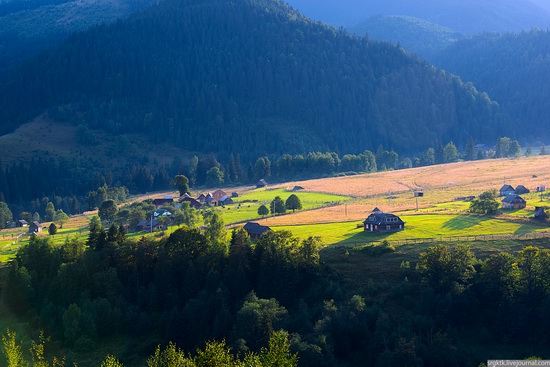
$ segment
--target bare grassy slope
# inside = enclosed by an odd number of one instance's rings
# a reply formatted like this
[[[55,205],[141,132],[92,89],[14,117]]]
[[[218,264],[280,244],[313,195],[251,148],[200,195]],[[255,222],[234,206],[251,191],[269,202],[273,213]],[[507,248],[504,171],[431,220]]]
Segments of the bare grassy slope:
[[[281,225],[347,221],[363,219],[376,205],[385,211],[401,211],[416,208],[416,203],[412,191],[423,189],[425,196],[419,199],[419,208],[431,207],[430,211],[437,211],[437,208],[432,208],[435,204],[452,201],[455,197],[462,196],[476,195],[488,189],[499,189],[505,181],[515,187],[521,184],[532,190],[540,184],[550,184],[550,155],[515,159],[499,159],[469,162],[463,162],[402,170],[346,177],[331,178],[287,183],[280,186],[289,187],[296,185],[302,186],[308,191],[312,191],[355,196],[361,199],[351,204],[320,209],[313,212],[301,212],[291,215],[269,219],[271,225]],[[390,193],[393,200],[387,200]]]

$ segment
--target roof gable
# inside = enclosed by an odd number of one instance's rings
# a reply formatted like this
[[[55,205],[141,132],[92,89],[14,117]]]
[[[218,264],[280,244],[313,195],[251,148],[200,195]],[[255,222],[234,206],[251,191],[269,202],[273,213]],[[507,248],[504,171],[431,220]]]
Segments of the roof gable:
[[[378,212],[374,212],[367,217],[367,218],[364,222],[364,223],[380,225],[395,224],[405,224],[405,222],[401,220],[401,218],[393,214],[388,213],[384,213],[379,211]]]
[[[526,203],[526,201],[518,195],[512,195],[505,197],[502,201],[502,202],[514,204],[512,203]]]
[[[501,187],[500,191],[515,191],[515,189],[510,185],[506,184]]]
[[[247,222],[243,227],[249,234],[250,235],[261,235],[266,232],[270,230],[270,227],[261,225],[255,222]]]

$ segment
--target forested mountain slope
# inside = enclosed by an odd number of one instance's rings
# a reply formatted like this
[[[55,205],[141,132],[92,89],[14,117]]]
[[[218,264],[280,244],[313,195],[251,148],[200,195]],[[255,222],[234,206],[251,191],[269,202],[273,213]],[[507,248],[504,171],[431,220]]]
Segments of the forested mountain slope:
[[[30,0],[22,1],[0,2],[0,77],[6,70],[39,51],[59,43],[73,32],[87,29],[94,25],[113,21],[119,18],[124,17],[153,2],[153,0]]]
[[[276,154],[331,149],[354,152],[377,148],[380,144],[403,151],[416,151],[441,141],[464,143],[470,135],[478,141],[493,141],[500,133],[497,128],[505,126],[513,138],[513,125],[488,97],[456,78],[408,56],[399,47],[358,38],[307,19],[278,1],[166,0],[129,19],[73,36],[59,48],[36,58],[11,76],[0,90],[0,109],[1,133],[7,133],[48,109],[51,117],[115,134],[142,133],[158,143],[170,143],[191,151],[226,153],[241,153],[244,157],[267,153]]]
[[[459,41],[442,52],[436,59],[436,63],[445,69],[458,75],[464,80],[472,81],[481,90],[487,91],[498,103],[505,108],[519,121],[524,123],[525,129],[521,134],[528,137],[537,138],[543,137],[548,139],[548,128],[546,122],[550,113],[550,31],[530,31],[517,34],[508,33],[503,35],[493,34],[484,34],[469,40]]]

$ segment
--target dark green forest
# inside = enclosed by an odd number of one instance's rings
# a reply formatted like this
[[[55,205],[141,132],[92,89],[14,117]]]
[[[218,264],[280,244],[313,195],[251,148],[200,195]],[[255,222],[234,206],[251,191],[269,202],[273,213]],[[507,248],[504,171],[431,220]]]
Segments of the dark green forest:
[[[519,33],[493,34],[486,34],[457,42],[445,50],[434,60],[436,64],[448,71],[460,75],[463,80],[473,82],[478,89],[488,92],[493,100],[499,103],[518,123],[526,127],[521,131],[517,131],[518,135],[532,141],[548,139],[548,128],[547,123],[550,112],[550,103],[548,97],[550,93],[550,31],[532,30]]]
[[[231,152],[248,158],[266,154],[301,153],[316,150],[358,153],[366,149],[374,150],[380,144],[402,151],[418,151],[441,142],[453,140],[458,144],[464,144],[470,135],[477,141],[494,141],[505,127],[508,136],[515,137],[516,126],[487,95],[477,92],[472,85],[407,55],[398,47],[353,36],[343,31],[310,21],[278,1],[224,1],[166,0],[126,20],[75,35],[57,49],[39,55],[10,76],[0,89],[0,131],[6,133],[32,118],[47,111],[52,116],[64,116],[66,121],[115,134],[134,132],[142,133],[159,144],[172,144],[187,150],[228,156]]]
[[[140,366],[159,344],[165,347],[170,340],[187,352],[204,347],[206,341],[224,339],[235,355],[243,357],[248,352],[261,353],[275,330],[287,331],[291,353],[297,353],[300,366],[394,366],[406,363],[411,366],[475,366],[490,358],[512,356],[524,358],[548,349],[548,316],[550,251],[530,246],[514,254],[504,252],[479,258],[465,245],[429,247],[413,261],[402,261],[400,268],[389,268],[385,279],[375,269],[384,257],[395,256],[395,249],[388,244],[348,250],[344,248],[321,251],[320,240],[314,237],[300,241],[287,232],[269,232],[253,243],[243,229],[234,229],[229,243],[213,223],[203,232],[193,228],[180,228],[161,241],[152,239],[128,240],[123,227],[102,228],[98,220],[92,218],[90,235],[86,242],[70,239],[62,246],[53,246],[47,238],[34,238],[18,252],[16,259],[2,275],[2,300],[37,329],[45,330],[68,351],[69,365],[78,360],[79,351],[89,350],[104,340],[123,338],[129,346],[118,358],[127,365]],[[352,281],[341,276],[336,263],[345,264],[351,257],[363,257],[364,279]]]

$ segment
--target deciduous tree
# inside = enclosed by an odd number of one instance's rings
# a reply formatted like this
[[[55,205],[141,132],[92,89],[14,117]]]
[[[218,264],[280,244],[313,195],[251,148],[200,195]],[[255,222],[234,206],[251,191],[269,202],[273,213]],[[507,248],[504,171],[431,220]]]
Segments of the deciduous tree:
[[[298,196],[295,194],[291,194],[287,199],[285,203],[285,206],[287,210],[291,210],[293,211],[302,209],[302,205],[300,200]]]

